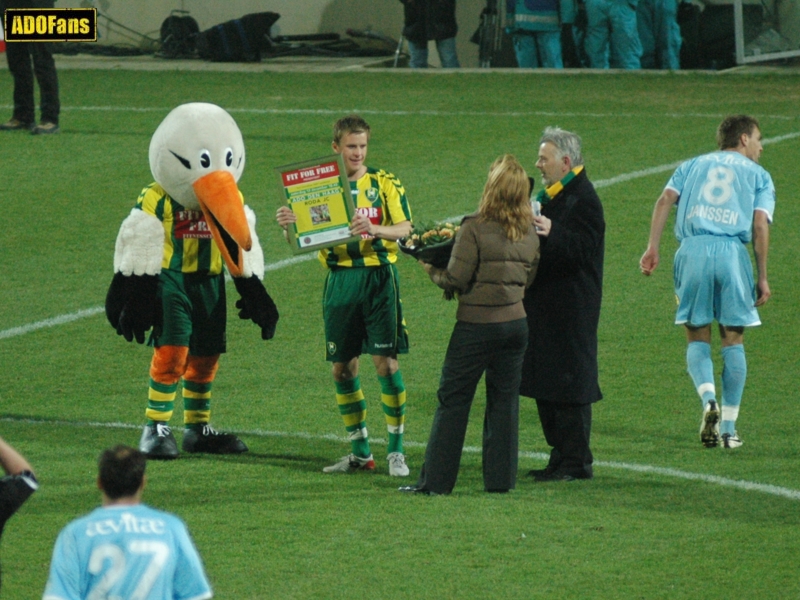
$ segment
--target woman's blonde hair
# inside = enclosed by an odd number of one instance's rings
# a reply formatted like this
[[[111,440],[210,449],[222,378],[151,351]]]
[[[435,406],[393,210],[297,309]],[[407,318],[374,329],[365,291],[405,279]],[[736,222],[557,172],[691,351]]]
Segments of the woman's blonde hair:
[[[532,223],[532,213],[530,201],[530,182],[526,172],[514,155],[506,154],[496,159],[491,166],[488,177],[479,206],[478,211],[480,218],[498,222],[503,228],[509,240],[514,241],[520,241],[528,232]]]

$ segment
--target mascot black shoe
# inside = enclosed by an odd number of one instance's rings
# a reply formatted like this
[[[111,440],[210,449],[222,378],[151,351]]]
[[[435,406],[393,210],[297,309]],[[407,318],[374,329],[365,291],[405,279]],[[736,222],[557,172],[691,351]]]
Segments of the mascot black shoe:
[[[264,259],[255,229],[256,218],[236,185],[245,166],[245,151],[241,133],[233,118],[221,107],[206,103],[189,103],[174,108],[157,128],[150,142],[149,159],[154,182],[143,189],[134,208],[122,224],[116,242],[113,279],[106,298],[106,314],[113,328],[128,341],[144,342],[147,331],[152,330],[147,343],[154,348],[149,372],[150,380],[146,418],[139,449],[151,458],[176,458],[179,450],[169,427],[179,385],[182,389],[184,432],[183,451],[234,454],[248,451],[246,446],[236,435],[217,432],[210,425],[212,385],[218,369],[220,355],[226,351],[226,305],[225,268],[230,275],[241,298],[237,302],[240,318],[250,319],[260,328],[262,340],[274,337],[279,316],[277,307],[263,285]]]
[[[191,430],[185,430],[182,443],[182,450],[189,453],[237,454],[247,452],[249,448],[237,436],[228,433],[218,432],[209,425],[205,425],[201,431]]]
[[[142,433],[139,444],[139,450],[152,459],[158,459],[167,460],[177,458],[179,453],[176,440],[171,431],[170,427],[161,423],[153,423],[145,426]]]

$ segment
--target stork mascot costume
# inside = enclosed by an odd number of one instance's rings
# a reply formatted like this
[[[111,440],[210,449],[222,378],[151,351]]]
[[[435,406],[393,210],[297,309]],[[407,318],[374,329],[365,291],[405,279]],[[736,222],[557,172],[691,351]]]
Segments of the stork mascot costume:
[[[263,285],[264,259],[255,230],[255,214],[245,204],[237,185],[245,164],[243,137],[233,118],[219,106],[205,103],[188,103],[173,109],[158,127],[151,140],[149,151],[150,168],[155,182],[145,187],[129,216],[123,221],[116,242],[113,279],[106,299],[106,315],[118,334],[143,344],[147,330],[153,328],[148,343],[155,348],[150,367],[149,399],[139,449],[150,458],[169,459],[178,457],[177,441],[168,425],[181,378],[184,409],[183,452],[229,454],[247,452],[247,446],[235,435],[216,431],[209,425],[211,389],[220,356],[226,349],[226,303],[224,263],[241,297],[236,303],[240,318],[253,320],[261,329],[262,339],[272,339],[278,319],[278,310]]]

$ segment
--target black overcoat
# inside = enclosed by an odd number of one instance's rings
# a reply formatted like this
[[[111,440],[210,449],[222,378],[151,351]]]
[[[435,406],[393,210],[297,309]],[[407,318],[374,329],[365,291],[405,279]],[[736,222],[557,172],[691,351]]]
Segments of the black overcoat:
[[[598,380],[597,349],[597,332],[601,307],[605,224],[601,202],[584,169],[554,198],[543,207],[542,214],[552,220],[550,235],[541,238],[541,256],[537,274],[533,284],[527,291],[524,300],[529,326],[529,343],[524,360],[520,394],[543,401],[570,404],[586,404],[596,402],[602,398]]]
[[[430,40],[438,41],[455,37],[458,31],[455,14],[455,0],[400,0],[404,5],[404,23],[403,36],[407,39],[420,45],[424,45]]]

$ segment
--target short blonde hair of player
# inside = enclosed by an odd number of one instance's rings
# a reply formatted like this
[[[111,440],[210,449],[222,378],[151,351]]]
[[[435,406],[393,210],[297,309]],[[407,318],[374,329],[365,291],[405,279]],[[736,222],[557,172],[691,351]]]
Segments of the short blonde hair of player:
[[[370,133],[370,126],[363,118],[355,114],[351,114],[336,121],[333,127],[333,142],[338,145],[343,137],[352,133],[365,133],[369,141]]]
[[[478,209],[479,218],[488,221],[496,221],[502,226],[508,239],[512,241],[520,241],[528,232],[532,223],[532,211],[530,201],[530,182],[526,172],[514,155],[506,154],[496,159],[491,166]]]

